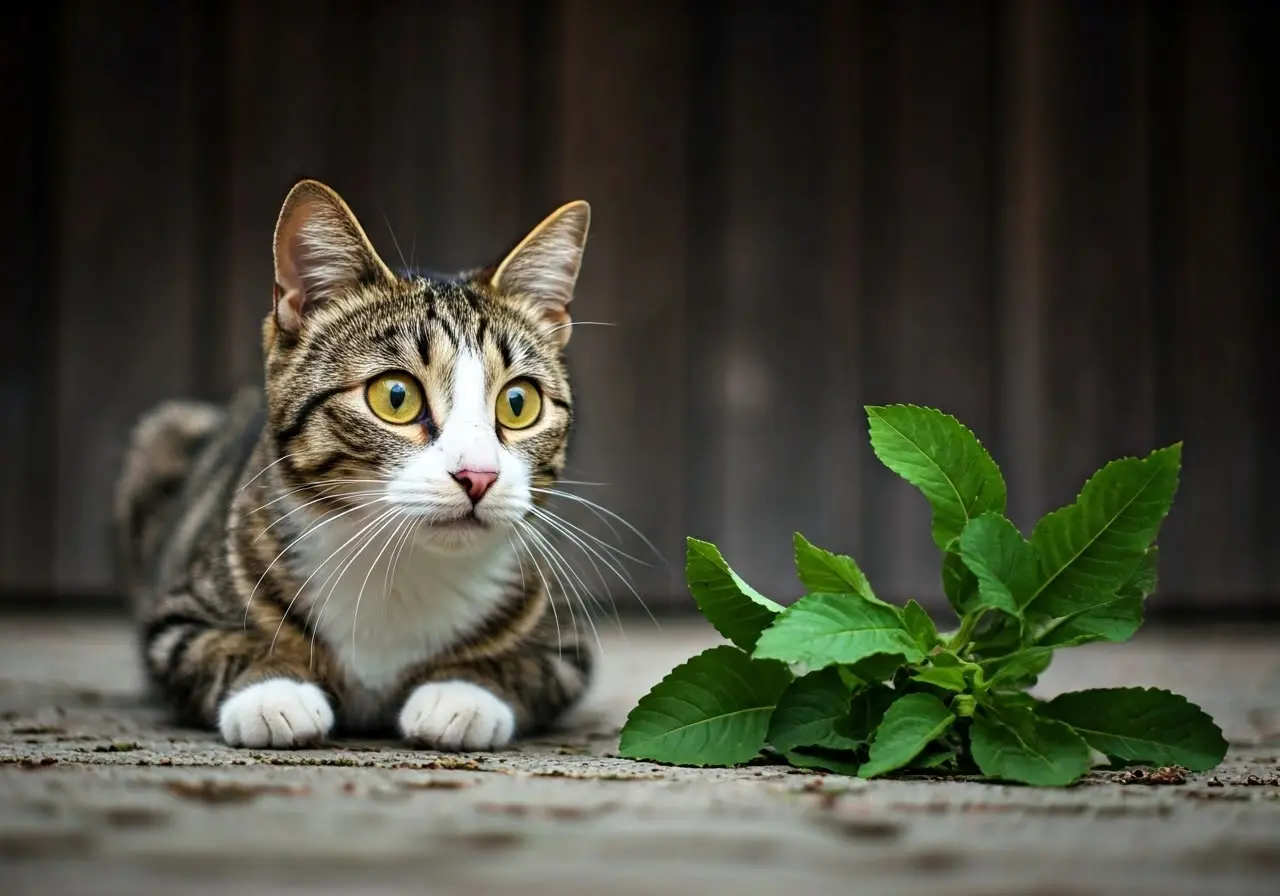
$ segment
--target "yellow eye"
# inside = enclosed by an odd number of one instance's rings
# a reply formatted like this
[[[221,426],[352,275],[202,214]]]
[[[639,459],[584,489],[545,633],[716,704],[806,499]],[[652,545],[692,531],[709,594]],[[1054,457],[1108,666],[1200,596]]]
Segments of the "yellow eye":
[[[516,379],[506,385],[499,394],[496,406],[496,416],[499,423],[506,428],[515,430],[526,428],[536,422],[540,414],[542,400],[537,385],[526,379]]]
[[[416,422],[422,417],[425,406],[425,400],[422,388],[416,379],[407,373],[395,371],[382,374],[370,380],[366,388],[366,400],[373,413],[381,419],[391,424],[404,425]]]

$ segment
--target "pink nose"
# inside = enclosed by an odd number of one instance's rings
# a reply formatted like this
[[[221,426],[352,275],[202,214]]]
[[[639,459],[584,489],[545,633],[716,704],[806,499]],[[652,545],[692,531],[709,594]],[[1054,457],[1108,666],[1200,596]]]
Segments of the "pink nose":
[[[498,473],[490,471],[480,471],[463,469],[453,473],[452,477],[464,488],[473,504],[478,503],[497,479]]]

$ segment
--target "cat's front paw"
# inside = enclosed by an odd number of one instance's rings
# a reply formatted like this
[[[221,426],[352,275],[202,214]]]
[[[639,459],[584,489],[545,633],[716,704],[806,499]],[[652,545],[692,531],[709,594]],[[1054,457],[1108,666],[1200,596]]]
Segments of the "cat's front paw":
[[[228,745],[256,748],[294,748],[324,741],[334,725],[334,714],[325,695],[316,685],[287,678],[275,678],[253,684],[234,694],[224,702],[219,711],[219,730]]]
[[[515,728],[515,716],[510,706],[482,687],[463,681],[448,681],[421,685],[409,697],[400,715],[400,729],[406,739],[415,744],[443,751],[479,751],[500,749],[510,744]]]

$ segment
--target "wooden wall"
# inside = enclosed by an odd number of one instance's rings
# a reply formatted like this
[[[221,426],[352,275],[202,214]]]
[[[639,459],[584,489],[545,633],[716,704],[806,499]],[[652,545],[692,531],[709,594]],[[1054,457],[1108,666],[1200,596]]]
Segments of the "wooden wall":
[[[565,199],[587,197],[596,211],[576,314],[618,326],[579,328],[571,346],[582,410],[572,472],[611,486],[583,491],[626,517],[654,541],[671,565],[632,568],[637,586],[652,604],[685,600],[679,571],[685,534],[716,540],[745,577],[781,599],[797,594],[788,556],[791,532],[857,556],[883,594],[940,597],[924,501],[873,459],[860,406],[902,401],[940,406],[975,428],[1007,472],[1013,514],[1023,524],[1072,497],[1087,474],[1114,457],[1185,439],[1184,484],[1162,543],[1165,599],[1247,607],[1280,605],[1280,477],[1276,472],[1278,271],[1275,107],[1268,105],[1278,4],[1263,2],[756,2],[648,0],[190,3],[65,0],[11,14],[3,38],[6,200],[0,410],[0,592],[108,594],[112,587],[105,523],[112,478],[129,420],[152,401],[179,393],[214,398],[259,375],[258,325],[270,302],[270,233],[282,195],[298,173],[324,178],[344,194],[385,254],[441,269],[483,262]]]

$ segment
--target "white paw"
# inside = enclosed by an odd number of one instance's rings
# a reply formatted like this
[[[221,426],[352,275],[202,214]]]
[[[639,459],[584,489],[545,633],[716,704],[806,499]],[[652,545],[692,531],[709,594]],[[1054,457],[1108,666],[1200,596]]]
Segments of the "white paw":
[[[412,694],[400,714],[400,728],[406,740],[442,751],[472,751],[501,749],[510,743],[515,729],[515,717],[511,708],[503,701],[482,687],[464,681],[450,681],[420,685]]]
[[[288,748],[321,742],[327,736],[334,724],[334,715],[325,695],[316,685],[286,678],[274,678],[254,684],[234,694],[223,703],[219,711],[219,728],[223,738],[230,746]]]

